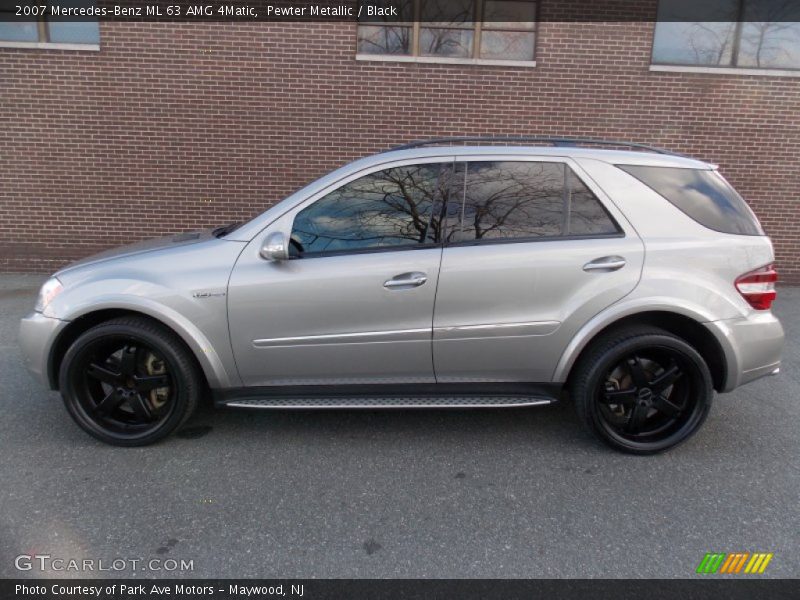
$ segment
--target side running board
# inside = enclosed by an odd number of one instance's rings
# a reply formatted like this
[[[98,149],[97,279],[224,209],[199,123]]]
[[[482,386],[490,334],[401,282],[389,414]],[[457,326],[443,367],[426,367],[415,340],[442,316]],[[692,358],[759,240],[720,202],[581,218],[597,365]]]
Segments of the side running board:
[[[470,385],[454,384],[455,385],[349,386],[345,389],[329,386],[305,386],[293,388],[240,388],[233,390],[218,391],[215,395],[215,404],[220,407],[275,409],[389,409],[444,408],[510,408],[549,404],[558,400],[559,390],[552,386],[535,386],[524,384],[501,384],[482,390]]]

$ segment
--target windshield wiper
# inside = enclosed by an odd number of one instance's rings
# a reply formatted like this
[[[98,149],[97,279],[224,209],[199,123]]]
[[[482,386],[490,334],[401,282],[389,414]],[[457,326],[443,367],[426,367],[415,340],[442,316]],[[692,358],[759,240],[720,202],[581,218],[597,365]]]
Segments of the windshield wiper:
[[[218,227],[212,230],[212,235],[218,238],[223,237],[238,228],[241,224],[241,222],[233,222],[226,225]]]

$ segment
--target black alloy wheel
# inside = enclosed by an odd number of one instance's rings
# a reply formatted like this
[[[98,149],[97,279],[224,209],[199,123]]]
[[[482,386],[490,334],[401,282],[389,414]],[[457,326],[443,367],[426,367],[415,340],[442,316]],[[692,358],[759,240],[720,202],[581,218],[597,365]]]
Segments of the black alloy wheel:
[[[160,325],[145,318],[129,317],[109,321],[88,330],[73,343],[63,360],[60,373],[60,386],[66,407],[77,423],[91,435],[108,443],[128,446],[149,444],[166,436],[188,419],[197,404],[201,379],[194,359],[175,335]]]
[[[713,393],[710,374],[703,359],[696,350],[683,340],[662,330],[637,328],[604,337],[592,346],[576,368],[572,392],[579,415],[592,432],[616,449],[639,454],[650,454],[671,448],[687,439],[702,425],[710,409]]]

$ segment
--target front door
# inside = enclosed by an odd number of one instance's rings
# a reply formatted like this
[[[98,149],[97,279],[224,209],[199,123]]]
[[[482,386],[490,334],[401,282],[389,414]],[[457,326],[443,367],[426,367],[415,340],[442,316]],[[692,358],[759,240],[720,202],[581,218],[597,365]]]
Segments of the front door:
[[[455,175],[461,200],[448,206],[447,231],[435,308],[433,348],[436,378],[440,382],[493,381],[550,382],[561,353],[581,326],[597,313],[630,292],[638,283],[643,261],[643,243],[630,226],[597,187],[578,175],[580,168],[569,160],[553,157],[539,160],[502,157],[459,160]]]
[[[433,309],[441,258],[440,218],[442,181],[453,164],[439,162],[404,164],[370,171],[306,201],[279,219],[248,245],[234,268],[229,286],[229,316],[231,340],[240,374],[246,386],[269,385],[421,383],[434,382],[431,347]],[[267,235],[278,230],[291,240],[290,260],[266,261],[259,256],[260,244]]]

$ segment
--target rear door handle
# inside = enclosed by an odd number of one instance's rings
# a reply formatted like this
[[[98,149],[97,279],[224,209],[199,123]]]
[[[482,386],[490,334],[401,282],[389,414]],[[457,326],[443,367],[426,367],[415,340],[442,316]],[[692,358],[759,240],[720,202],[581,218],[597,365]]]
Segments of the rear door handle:
[[[583,267],[583,271],[601,271],[608,272],[618,270],[626,265],[626,260],[620,256],[607,256],[605,257],[598,258],[587,263]]]
[[[411,272],[400,274],[384,282],[384,287],[388,289],[406,289],[421,286],[427,281],[427,277],[425,273],[419,272]]]

